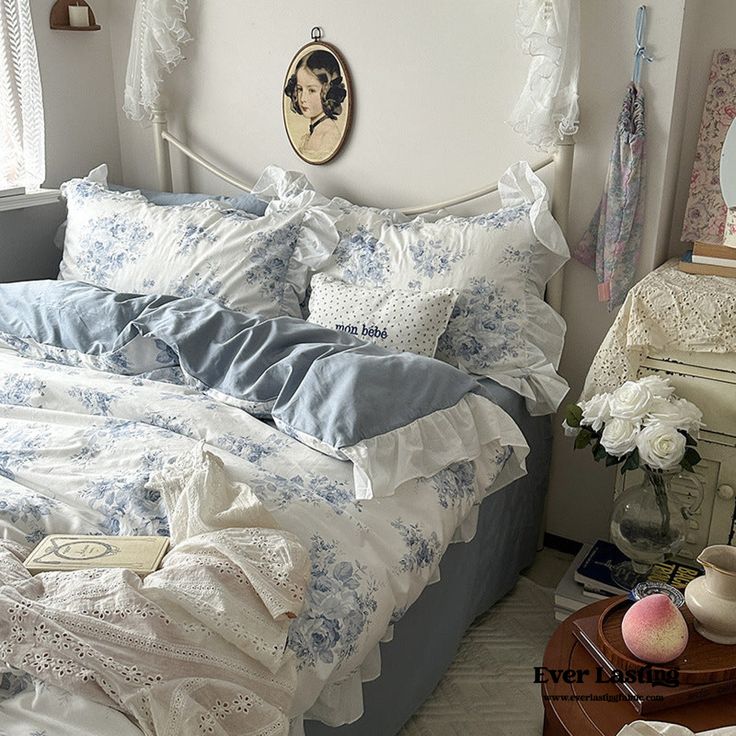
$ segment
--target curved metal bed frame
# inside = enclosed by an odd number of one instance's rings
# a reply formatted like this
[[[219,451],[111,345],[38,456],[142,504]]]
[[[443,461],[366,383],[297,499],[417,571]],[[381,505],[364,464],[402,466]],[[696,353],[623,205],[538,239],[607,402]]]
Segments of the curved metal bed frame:
[[[230,185],[247,192],[252,191],[252,186],[225,171],[197,153],[169,132],[165,110],[159,109],[153,113],[152,120],[154,135],[155,158],[158,186],[161,191],[172,191],[172,175],[170,149],[171,145],[184,155]],[[554,165],[554,177],[551,210],[562,230],[566,235],[568,221],[574,152],[573,136],[565,136],[560,142],[554,154],[532,164],[532,171],[538,171],[550,165]],[[498,180],[492,184],[440,202],[397,209],[407,215],[415,215],[447,208],[468,202],[496,192],[498,188]],[[546,300],[559,314],[562,310],[563,282],[563,273],[562,269],[548,282]]]

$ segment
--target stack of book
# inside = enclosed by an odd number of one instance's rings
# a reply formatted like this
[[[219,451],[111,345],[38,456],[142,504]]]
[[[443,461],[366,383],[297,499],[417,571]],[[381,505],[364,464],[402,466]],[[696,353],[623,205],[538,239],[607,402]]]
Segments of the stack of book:
[[[620,586],[615,580],[614,571],[617,566],[630,560],[612,543],[598,539],[593,545],[584,545],[576,557],[555,591],[555,615],[557,620],[563,620],[571,613],[595,601],[614,595],[628,595],[629,590]],[[671,560],[654,565],[646,577],[650,581],[667,583],[683,591],[690,581],[702,574],[702,569],[697,566]]]
[[[692,274],[715,275],[736,278],[736,247],[695,241],[691,251],[687,251],[683,256],[679,264],[679,270]]]
[[[0,188],[0,198],[22,195],[26,193],[25,187],[22,186],[18,187],[6,188],[4,189]]]
[[[583,561],[591,549],[591,545],[583,545],[581,549],[571,564],[555,590],[554,607],[556,620],[563,621],[573,612],[594,601],[594,599],[583,594],[583,586],[574,580],[574,576],[578,567]]]

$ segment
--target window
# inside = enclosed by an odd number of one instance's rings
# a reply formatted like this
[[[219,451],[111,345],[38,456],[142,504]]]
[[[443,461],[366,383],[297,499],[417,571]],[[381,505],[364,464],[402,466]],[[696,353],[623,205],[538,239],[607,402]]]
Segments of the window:
[[[29,191],[38,190],[45,178],[45,153],[43,108],[38,60],[30,9],[30,0],[0,0],[0,190],[23,186]]]

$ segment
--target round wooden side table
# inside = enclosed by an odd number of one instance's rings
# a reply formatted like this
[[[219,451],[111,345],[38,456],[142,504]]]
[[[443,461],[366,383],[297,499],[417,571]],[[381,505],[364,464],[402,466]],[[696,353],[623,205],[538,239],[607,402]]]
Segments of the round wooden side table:
[[[621,693],[615,684],[608,682],[595,682],[595,676],[585,677],[579,682],[551,681],[551,677],[545,675],[549,681],[542,683],[541,687],[544,704],[544,736],[615,736],[624,725],[638,719],[670,722],[688,727],[695,732],[727,726],[736,725],[736,696],[732,694],[654,712],[645,716],[640,716],[630,703],[617,699]],[[572,614],[560,624],[550,639],[544,654],[543,667],[553,670],[590,670],[594,673],[597,665],[573,633],[572,622],[577,618],[598,615],[611,603],[607,599],[587,606]]]

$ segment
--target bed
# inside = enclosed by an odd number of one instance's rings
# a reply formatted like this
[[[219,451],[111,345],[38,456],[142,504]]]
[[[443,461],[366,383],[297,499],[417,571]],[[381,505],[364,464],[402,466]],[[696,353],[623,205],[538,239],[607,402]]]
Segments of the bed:
[[[531,370],[530,351],[505,351],[505,370],[471,370],[476,354],[466,349],[454,365],[432,358],[452,320],[473,325],[471,301],[458,310],[456,288],[442,286],[448,265],[462,257],[415,248],[413,280],[394,283],[405,237],[468,224],[439,215],[413,220],[325,198],[299,176],[273,168],[255,186],[276,224],[264,235],[262,217],[222,202],[151,203],[139,192],[117,192],[96,174],[65,186],[70,209],[61,281],[0,285],[0,524],[3,556],[0,709],[7,734],[28,733],[29,726],[48,733],[126,733],[395,734],[442,677],[469,622],[508,592],[535,554],[543,511],[551,441],[549,414],[563,389],[549,360]],[[171,536],[173,547],[162,569],[145,579],[117,570],[27,576],[20,562],[34,544],[49,533]],[[473,229],[501,233],[541,216],[556,233],[539,181],[525,165],[501,179],[504,193],[530,185],[528,203],[510,202],[503,216],[480,215]],[[370,297],[384,288],[373,311],[411,334],[402,348],[364,340],[371,323],[354,333],[330,313],[330,305]],[[154,120],[161,191],[170,189],[168,142],[220,174],[225,174],[170,135],[160,112]],[[335,256],[350,243],[367,244],[372,258],[379,242],[393,243],[379,284],[374,261]],[[556,217],[564,226],[572,151],[568,144],[556,163]],[[174,231],[172,217],[185,234],[133,258],[119,244]],[[540,294],[566,258],[558,238],[535,288]],[[220,239],[200,263],[223,259],[217,278],[192,264],[212,232]],[[168,246],[189,258],[183,277],[155,261]],[[417,334],[397,318],[411,298],[427,320]],[[254,246],[231,280],[232,240],[240,244],[245,231]],[[530,281],[530,262],[517,254],[504,267]],[[495,186],[426,208],[433,210],[493,191]],[[120,213],[143,212],[147,220],[133,229]],[[559,317],[538,325],[545,334],[560,329]],[[284,233],[293,234],[297,245],[284,256]],[[560,277],[546,289],[559,304]],[[105,235],[89,235],[92,222],[104,222]],[[337,217],[336,247],[324,248]],[[324,316],[316,310],[318,289],[324,294]],[[300,309],[313,305],[305,323]]]

